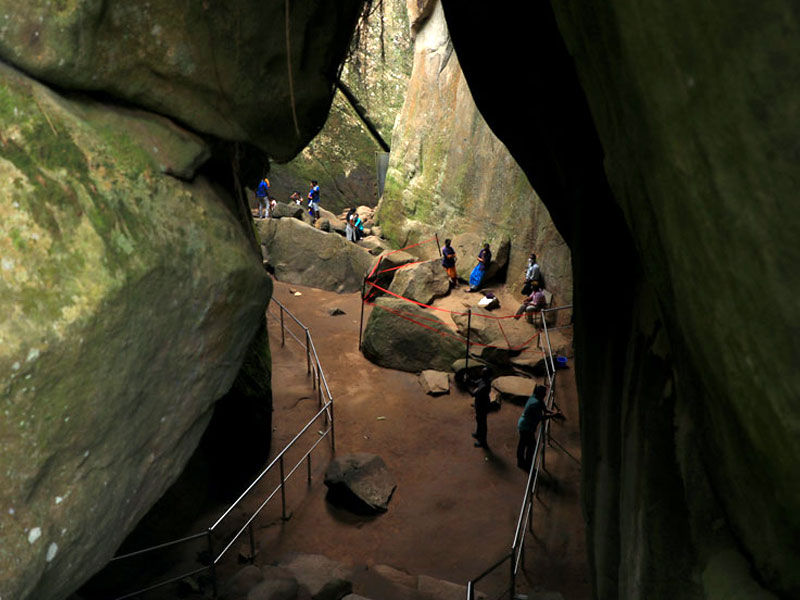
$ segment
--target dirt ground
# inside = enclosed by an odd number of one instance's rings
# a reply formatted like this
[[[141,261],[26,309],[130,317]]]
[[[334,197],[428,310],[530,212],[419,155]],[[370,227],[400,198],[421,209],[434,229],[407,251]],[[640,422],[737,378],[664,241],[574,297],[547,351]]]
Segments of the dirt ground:
[[[405,571],[465,584],[510,550],[527,475],[516,467],[517,421],[522,407],[507,403],[489,417],[489,451],[473,447],[474,416],[470,397],[453,388],[450,394],[433,398],[422,393],[416,375],[377,367],[363,358],[358,349],[360,302],[359,294],[344,295],[275,281],[274,296],[309,327],[334,399],[336,453],[367,452],[380,454],[399,483],[386,513],[374,518],[356,517],[331,506],[325,499],[324,470],[332,453],[326,439],[312,453],[310,485],[307,481],[307,465],[301,462],[287,487],[286,504],[290,519],[282,521],[279,493],[255,521],[256,564],[269,564],[292,552],[321,554],[350,565],[386,564]],[[518,591],[553,590],[570,600],[590,598],[584,529],[579,500],[580,456],[577,397],[572,369],[559,371],[556,399],[568,420],[553,425],[553,447],[547,449],[547,475],[534,508],[533,533],[527,536],[523,577],[518,578]],[[273,455],[285,446],[317,410],[318,398],[306,373],[306,353],[288,334],[282,348],[279,324],[270,317],[269,326],[273,366],[274,420]],[[287,473],[327,427],[320,418],[287,454],[285,468]],[[477,587],[494,597],[504,587],[508,574],[506,566]],[[453,309],[474,295],[460,290],[439,304]],[[528,323],[511,321],[512,337],[530,336],[534,328]],[[222,578],[239,568],[231,558],[219,565]],[[264,496],[245,500],[243,514],[258,507]],[[510,295],[499,312],[507,314],[517,307]],[[286,317],[285,323],[302,338],[303,332]],[[346,314],[331,317],[329,308],[341,308]]]

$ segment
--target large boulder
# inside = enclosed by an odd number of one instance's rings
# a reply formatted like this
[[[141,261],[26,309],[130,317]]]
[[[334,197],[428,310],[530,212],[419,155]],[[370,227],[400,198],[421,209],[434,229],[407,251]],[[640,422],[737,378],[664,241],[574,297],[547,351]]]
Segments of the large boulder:
[[[506,237],[500,237],[493,235],[480,236],[471,232],[455,235],[452,241],[452,246],[457,255],[457,272],[460,278],[468,281],[471,272],[477,263],[477,257],[485,242],[489,243],[492,254],[492,259],[484,279],[484,283],[489,282],[507,267],[510,253],[510,239]]]
[[[389,290],[397,295],[429,305],[434,299],[448,294],[450,287],[449,278],[437,259],[410,265],[396,271]]]
[[[414,304],[392,297],[377,298],[363,333],[362,351],[365,357],[378,365],[403,371],[418,372],[428,369],[449,371],[454,361],[464,356],[465,343],[457,339],[454,333],[433,313]]]
[[[250,142],[280,159],[289,159],[315,135],[324,121],[333,96],[332,85],[351,38],[362,1],[346,0],[332,4],[300,0],[292,1],[288,32],[284,30],[286,4],[279,0],[232,0],[223,3],[186,0],[151,0],[146,3],[128,3],[105,0],[78,0],[67,2],[2,0],[3,34],[0,38],[0,57],[42,80],[66,89],[97,92],[176,118],[194,129],[224,138]],[[287,65],[287,41],[291,47],[291,65]]]
[[[488,343],[493,340],[503,339],[499,322],[491,312],[478,307],[468,309],[472,312],[471,318],[466,310],[459,313],[451,313],[450,317],[456,325],[457,332],[461,335],[467,337],[468,325],[471,332],[470,336],[471,342]]]
[[[368,252],[333,233],[326,233],[296,219],[267,219],[257,223],[257,229],[265,252],[278,280],[342,293],[360,291],[362,287],[363,279],[371,267],[372,257]]]
[[[275,206],[272,213],[272,218],[278,219],[283,218],[292,218],[302,220],[304,211],[303,207],[293,202],[288,203],[278,202]]]
[[[269,300],[270,283],[242,227],[225,207],[226,201],[200,176],[190,183],[162,174],[166,169],[188,173],[205,150],[203,144],[163,119],[132,110],[108,107],[88,100],[67,100],[11,69],[0,64],[0,310],[5,317],[0,321],[0,454],[4,471],[0,495],[0,591],[2,598],[62,599],[109,560],[123,539],[184,468],[210,418],[215,401],[230,389]],[[39,3],[6,6],[7,12],[32,11]]]
[[[333,504],[347,509],[357,514],[374,514],[386,512],[390,500],[397,486],[395,478],[391,474],[381,456],[365,453],[357,453],[336,456],[326,469],[324,482],[328,489],[327,499]]]

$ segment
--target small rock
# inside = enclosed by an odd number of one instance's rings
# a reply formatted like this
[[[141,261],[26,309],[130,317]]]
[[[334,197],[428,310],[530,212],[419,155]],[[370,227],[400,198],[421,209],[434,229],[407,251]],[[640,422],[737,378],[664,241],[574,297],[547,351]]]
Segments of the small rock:
[[[302,296],[302,293],[298,291],[296,291],[292,294],[295,296]]]
[[[366,453],[357,453],[353,454],[341,455],[333,459],[326,470],[324,482],[328,489],[327,501],[358,514],[372,515],[384,512],[388,509],[388,504],[396,488],[396,482],[380,456]]]
[[[226,598],[237,598],[245,595],[260,582],[264,580],[264,576],[259,568],[253,565],[249,565],[242,568],[229,579],[222,588],[222,595]]]
[[[442,371],[428,370],[423,370],[419,376],[419,382],[424,392],[429,395],[435,395],[448,394],[450,390],[450,383],[448,374]]]
[[[271,579],[263,581],[250,590],[247,596],[247,600],[295,600],[299,587],[297,580],[293,579]]]
[[[292,573],[302,588],[315,600],[339,599],[352,592],[352,585],[350,581],[353,572],[339,563],[333,561],[322,555],[296,555],[280,566]],[[265,571],[265,576],[269,576]]]
[[[334,307],[329,309],[329,315],[332,316],[343,315],[347,313],[338,307]]]

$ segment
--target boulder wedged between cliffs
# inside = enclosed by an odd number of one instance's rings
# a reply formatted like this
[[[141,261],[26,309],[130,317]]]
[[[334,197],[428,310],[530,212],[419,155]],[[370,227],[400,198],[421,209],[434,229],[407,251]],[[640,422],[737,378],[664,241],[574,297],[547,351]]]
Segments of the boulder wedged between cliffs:
[[[419,372],[429,369],[449,371],[454,361],[464,356],[465,344],[435,315],[416,305],[397,298],[377,298],[364,330],[362,348],[363,355],[374,363],[384,367],[411,372]]]

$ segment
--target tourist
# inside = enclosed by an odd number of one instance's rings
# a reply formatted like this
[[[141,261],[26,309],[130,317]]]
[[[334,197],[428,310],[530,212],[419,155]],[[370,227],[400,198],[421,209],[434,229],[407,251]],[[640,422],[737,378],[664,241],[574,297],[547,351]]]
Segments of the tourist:
[[[271,219],[274,213],[274,212],[277,205],[277,201],[274,197],[270,197],[269,200],[269,216]]]
[[[536,385],[533,392],[526,403],[521,416],[518,421],[519,442],[517,448],[517,466],[526,471],[530,470],[534,456],[536,437],[536,431],[539,423],[548,418],[557,418],[564,419],[564,415],[557,411],[550,411],[545,406],[547,388],[542,385]]]
[[[450,280],[450,284],[452,288],[457,288],[458,284],[458,279],[455,266],[456,262],[456,251],[452,248],[450,239],[446,239],[444,245],[441,250],[442,258],[442,266],[445,270]]]
[[[477,291],[482,285],[486,272],[491,262],[492,256],[489,243],[485,243],[483,249],[480,251],[477,259],[478,261],[471,273],[469,282],[470,286],[468,291],[473,292]]]
[[[295,205],[301,206],[302,204],[302,199],[300,194],[299,191],[295,191],[289,197],[290,201],[294,201]]]
[[[540,288],[544,288],[544,285],[539,264],[535,253],[531,253],[528,262],[525,274],[525,282],[521,292],[523,296],[528,296],[533,290],[534,283],[538,284]]]
[[[315,222],[320,216],[319,210],[320,196],[320,188],[316,180],[311,180],[311,186],[307,196],[309,212],[312,218],[312,222]]]
[[[543,292],[537,283],[532,283],[532,290],[529,296],[525,298],[515,314],[514,318],[518,320],[523,313],[530,313],[539,312],[546,307],[546,299]]]
[[[476,423],[476,431],[471,435],[475,439],[474,446],[488,449],[487,438],[487,420],[490,404],[491,380],[491,370],[487,367],[483,367],[481,371],[480,378],[475,386],[469,391],[475,400],[474,404]]]
[[[258,218],[263,219],[267,216],[268,208],[270,183],[266,176],[260,181],[260,182],[256,191],[256,197],[258,204]]]
[[[345,219],[346,225],[346,240],[352,242],[356,242],[355,217],[355,208],[350,208],[347,214]]]
[[[360,216],[357,212],[354,215],[354,225],[356,241],[358,241],[364,237],[364,227],[363,222]]]

